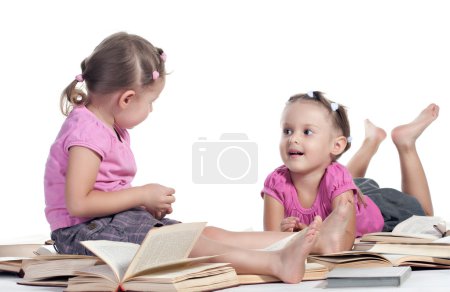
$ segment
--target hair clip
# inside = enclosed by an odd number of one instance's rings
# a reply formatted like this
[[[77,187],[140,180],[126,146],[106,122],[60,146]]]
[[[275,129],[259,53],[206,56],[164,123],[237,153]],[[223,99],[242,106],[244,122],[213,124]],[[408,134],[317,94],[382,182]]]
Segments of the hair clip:
[[[83,74],[79,74],[75,76],[75,80],[79,82],[83,82],[84,80],[83,76],[81,75]]]
[[[348,136],[347,139],[347,143],[351,143],[352,141],[352,136]]]
[[[160,75],[158,71],[157,72],[156,70],[152,72],[152,79],[154,80],[158,79]]]
[[[330,104],[332,111],[337,111],[339,107],[339,104],[334,102],[333,102]]]
[[[167,58],[167,56],[163,51],[160,55],[160,58],[165,62]]]
[[[308,93],[307,91],[307,96],[311,98],[314,98],[314,91],[309,91]]]

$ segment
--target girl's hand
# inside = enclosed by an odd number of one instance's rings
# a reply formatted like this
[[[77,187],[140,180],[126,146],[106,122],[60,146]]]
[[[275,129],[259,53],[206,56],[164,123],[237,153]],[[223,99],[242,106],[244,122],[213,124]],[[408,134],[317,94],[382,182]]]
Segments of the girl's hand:
[[[142,191],[142,206],[148,211],[157,219],[162,219],[166,214],[170,214],[173,210],[171,204],[175,202],[174,189],[157,184],[148,184],[141,187]]]
[[[162,211],[158,211],[153,213],[154,218],[158,219],[159,220],[160,220],[166,216],[168,214],[172,213],[173,211],[173,210],[170,206],[170,209]]]
[[[148,209],[142,206],[142,210],[143,209],[152,214],[152,215],[155,219],[160,220],[166,216],[168,214],[172,213],[173,209],[171,207],[169,210],[161,211],[156,211],[152,209]]]
[[[309,226],[301,222],[298,222],[295,228],[294,227],[294,232],[297,232],[303,230],[303,229],[308,227]]]
[[[298,227],[300,223],[298,218],[296,217],[287,217],[283,219],[280,224],[280,228],[282,232],[292,232],[295,230],[296,232],[299,227]]]
[[[156,211],[158,212],[152,213],[155,219],[160,220],[165,217],[166,213],[164,212]]]

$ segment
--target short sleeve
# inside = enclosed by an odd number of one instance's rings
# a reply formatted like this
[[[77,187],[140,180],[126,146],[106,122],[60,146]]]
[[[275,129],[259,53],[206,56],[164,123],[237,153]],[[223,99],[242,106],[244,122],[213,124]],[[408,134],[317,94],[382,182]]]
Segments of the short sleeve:
[[[102,161],[111,148],[111,136],[109,131],[105,131],[105,125],[101,124],[101,122],[93,120],[88,116],[75,115],[69,122],[63,126],[68,128],[63,130],[68,134],[63,141],[63,148],[66,153],[68,152],[70,147],[75,146],[80,146],[88,148],[97,153],[101,157]]]
[[[271,173],[267,177],[264,183],[263,191],[262,189],[261,194],[262,198],[265,194],[277,200],[284,205],[285,200],[286,200],[285,196],[286,192],[285,193],[286,188],[287,180],[289,180],[289,172],[285,166],[281,166],[276,169]]]
[[[357,194],[357,188],[350,173],[347,168],[339,163],[335,162],[326,168],[326,172],[324,176],[323,183],[323,187],[329,191],[325,192],[328,194],[330,201],[331,201],[337,196],[347,191],[352,190],[354,194]]]

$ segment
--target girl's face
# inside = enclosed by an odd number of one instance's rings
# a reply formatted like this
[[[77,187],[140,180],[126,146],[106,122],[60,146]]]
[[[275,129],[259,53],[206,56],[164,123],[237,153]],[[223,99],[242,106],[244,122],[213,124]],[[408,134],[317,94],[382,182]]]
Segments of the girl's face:
[[[280,152],[282,160],[291,172],[302,174],[306,174],[316,171],[323,172],[332,160],[332,151],[334,143],[334,139],[337,135],[332,124],[330,114],[322,105],[312,101],[299,100],[287,105],[283,112],[281,121],[282,133],[280,144]]]
[[[130,129],[134,127],[144,121],[153,110],[153,102],[157,99],[164,88],[165,82],[163,78],[159,78],[150,86],[138,91],[136,91],[136,95],[131,99],[130,103],[126,109],[119,115],[121,116],[116,116],[115,123],[121,127],[124,128]]]

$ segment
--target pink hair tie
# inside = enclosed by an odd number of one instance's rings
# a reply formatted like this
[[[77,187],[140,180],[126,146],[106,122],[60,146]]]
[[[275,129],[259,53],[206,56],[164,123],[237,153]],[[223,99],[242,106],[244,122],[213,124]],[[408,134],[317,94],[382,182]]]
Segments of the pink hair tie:
[[[160,58],[165,62],[167,58],[167,56],[163,51],[160,55]]]
[[[158,79],[160,75],[158,71],[157,72],[156,70],[152,72],[152,79],[154,80]]]
[[[83,76],[81,75],[83,74],[79,74],[75,76],[75,80],[79,82],[83,82],[84,80]]]

